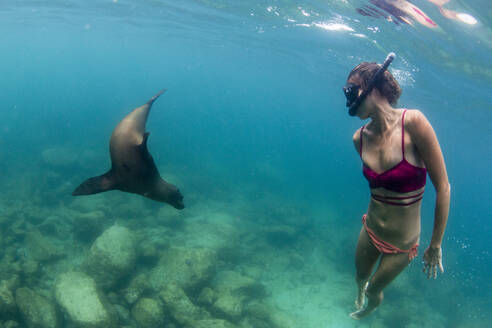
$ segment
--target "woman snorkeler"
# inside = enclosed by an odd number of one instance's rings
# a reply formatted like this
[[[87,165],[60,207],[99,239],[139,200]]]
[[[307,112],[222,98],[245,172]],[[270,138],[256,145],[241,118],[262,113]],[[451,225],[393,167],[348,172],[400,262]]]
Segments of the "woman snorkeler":
[[[371,197],[367,212],[362,219],[363,225],[359,235],[355,257],[358,294],[355,302],[356,311],[350,314],[352,318],[359,319],[369,314],[379,306],[383,299],[383,289],[402,272],[416,255],[420,237],[421,203],[428,174],[436,190],[434,227],[429,247],[425,250],[423,258],[425,274],[436,279],[438,270],[443,273],[441,245],[448,216],[450,200],[450,188],[444,160],[438,140],[432,127],[422,112],[415,109],[398,109],[393,107],[401,94],[401,88],[390,72],[386,69],[393,59],[395,54],[390,54],[382,66],[375,63],[362,62],[350,72],[344,91],[350,116],[356,116],[363,120],[370,118],[370,122],[358,129],[353,136],[354,145],[361,158],[363,165],[363,173],[369,182]],[[379,264],[372,275],[372,273],[379,259]]]
[[[358,13],[364,16],[368,16],[377,18],[381,17],[398,25],[402,23],[413,26],[413,20],[429,28],[434,28],[438,27],[437,23],[433,20],[420,8],[411,2],[406,0],[369,0],[370,4],[361,7],[356,9]],[[446,18],[456,20],[471,25],[477,24],[477,20],[472,16],[462,12],[457,12],[443,7],[451,1],[449,0],[426,0],[437,6],[441,14]]]

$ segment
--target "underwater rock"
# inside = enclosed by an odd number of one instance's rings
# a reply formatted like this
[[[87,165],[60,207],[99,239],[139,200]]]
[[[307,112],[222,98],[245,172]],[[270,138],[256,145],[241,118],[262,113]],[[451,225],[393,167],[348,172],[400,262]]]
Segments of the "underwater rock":
[[[10,281],[2,280],[0,283],[0,318],[4,318],[15,313],[17,310],[17,308],[14,296],[12,292],[13,287]]]
[[[131,305],[135,303],[141,296],[141,295],[151,288],[147,278],[146,274],[140,274],[132,279],[129,285],[123,292],[123,296],[126,302]]]
[[[57,328],[59,325],[55,305],[49,300],[26,287],[17,289],[15,294],[17,303],[25,323],[26,323],[28,328]]]
[[[256,317],[246,316],[240,323],[238,326],[241,328],[273,328],[267,322],[257,318]]]
[[[169,248],[169,242],[162,238],[157,239],[153,236],[149,236],[149,238],[142,238],[141,242],[137,245],[138,262],[146,265],[153,266],[157,263],[161,254],[163,250]]]
[[[254,325],[256,327],[261,327],[260,322],[263,322],[267,327],[272,328],[295,328],[295,322],[288,313],[282,311],[275,307],[268,304],[262,303],[260,302],[250,303],[246,311],[250,318],[254,322],[259,322]]]
[[[20,219],[13,221],[7,231],[6,241],[8,245],[9,244],[19,240],[24,237],[30,227],[30,225],[24,218],[20,218]]]
[[[79,155],[77,150],[71,148],[65,147],[61,147],[57,146],[57,147],[48,148],[42,151],[41,155],[45,163],[50,165],[59,167],[60,166],[69,166],[73,164],[77,161]]]
[[[241,262],[244,258],[244,254],[242,254],[240,250],[239,239],[236,240],[236,241],[226,246],[217,249],[217,255],[219,260],[227,265],[228,267],[235,266],[241,263]]]
[[[218,273],[214,278],[212,282],[212,286],[217,292],[222,294],[226,293],[233,294],[240,296],[244,298],[254,299],[263,298],[267,296],[265,286],[251,278],[234,271],[226,270]]]
[[[139,328],[149,328],[162,327],[164,320],[164,314],[161,303],[153,299],[149,298],[142,298],[134,305],[131,312],[134,319],[138,324]]]
[[[82,328],[106,328],[113,327],[114,322],[107,308],[103,302],[97,289],[95,281],[89,276],[81,272],[70,272],[59,275],[55,283],[54,292],[56,301],[60,307],[67,316],[69,320],[74,326]]]
[[[124,306],[117,304],[112,305],[112,306],[117,318],[119,324],[122,325],[127,325],[131,324],[131,318],[130,311],[126,308]]]
[[[182,211],[177,211],[171,207],[161,207],[158,212],[156,219],[159,224],[170,228],[177,229],[182,228],[185,222],[184,219],[184,215]],[[166,180],[169,181],[176,181],[174,180]]]
[[[264,286],[250,278],[233,271],[222,271],[215,276],[211,285],[217,293],[217,299],[212,305],[213,312],[229,320],[236,322],[243,316],[244,305],[251,300],[258,300],[267,296],[266,290]]]
[[[236,326],[224,320],[218,319],[208,319],[204,320],[201,320],[193,322],[193,328],[235,328]]]
[[[73,232],[75,237],[80,240],[86,242],[92,241],[98,237],[101,233],[103,229],[103,224],[105,216],[102,211],[96,210],[98,211],[94,211],[86,213],[80,213],[74,216],[73,221]]]
[[[205,248],[192,248],[174,247],[164,251],[162,256],[157,266],[150,272],[149,279],[152,288],[157,292],[170,283],[175,283],[179,286],[187,291],[191,291],[199,287],[211,278],[215,270],[217,259],[215,251]]]
[[[191,325],[195,321],[208,318],[211,316],[208,313],[199,307],[193,304],[183,290],[176,283],[172,283],[164,287],[164,288],[159,294],[160,299],[164,302],[165,306],[168,310],[168,311],[179,324],[184,325]]]
[[[113,304],[120,304],[120,303],[124,304],[121,301],[121,297],[115,292],[109,292],[105,294],[105,296],[108,301]]]
[[[217,292],[212,289],[208,287],[204,287],[206,288],[203,288],[198,298],[198,303],[206,306],[210,306],[214,304],[218,297],[218,296]]]
[[[238,270],[243,274],[254,279],[260,280],[261,278],[264,274],[264,266],[260,263],[262,262],[257,262],[259,263],[244,265],[238,265],[235,270]]]
[[[46,218],[41,224],[37,225],[37,227],[40,232],[45,235],[55,236],[59,237],[60,235],[59,226],[58,226],[61,220],[61,218],[57,216],[53,215],[51,215]]]
[[[12,320],[8,320],[10,321],[5,322],[3,326],[3,328],[20,328],[20,324],[17,322]]]
[[[218,317],[223,317],[233,322],[237,322],[241,318],[243,314],[243,303],[240,297],[237,297],[233,295],[226,293],[219,296],[215,303],[214,303],[212,307],[213,309],[213,313],[217,314]]]
[[[83,265],[85,271],[94,278],[99,287],[105,289],[109,289],[119,282],[119,280],[127,275],[133,270],[136,258],[136,250],[135,239],[132,233],[125,227],[114,225],[108,229],[99,237],[95,241],[91,247],[88,255]]]
[[[29,257],[33,260],[39,262],[46,262],[55,260],[60,258],[64,256],[63,249],[59,246],[55,244],[52,240],[44,236],[38,231],[33,231],[26,234],[25,240],[26,250]]]
[[[22,274],[26,284],[31,285],[33,284],[35,280],[39,278],[37,274],[39,270],[39,263],[35,261],[31,260],[27,260],[21,264]]]

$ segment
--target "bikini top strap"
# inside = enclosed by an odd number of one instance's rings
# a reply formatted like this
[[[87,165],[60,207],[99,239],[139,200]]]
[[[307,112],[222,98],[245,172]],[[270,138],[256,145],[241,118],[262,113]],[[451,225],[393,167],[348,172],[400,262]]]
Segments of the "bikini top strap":
[[[407,110],[408,109],[404,109],[403,111],[402,118],[402,127],[401,131],[402,135],[402,150],[403,160],[405,155],[404,152],[404,124],[405,114]]]
[[[365,127],[365,126],[364,124],[360,130],[360,134],[359,149],[359,154],[362,159],[362,155],[363,139],[363,131]]]

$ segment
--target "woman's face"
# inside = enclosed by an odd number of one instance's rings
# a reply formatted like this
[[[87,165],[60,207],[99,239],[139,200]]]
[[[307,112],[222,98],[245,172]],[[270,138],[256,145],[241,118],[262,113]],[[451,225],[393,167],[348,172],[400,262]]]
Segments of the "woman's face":
[[[347,104],[346,102],[347,108],[362,94],[363,90],[361,86],[361,80],[359,76],[353,75],[348,79],[344,88],[344,93],[347,99]],[[359,105],[356,110],[355,115],[363,119],[367,118],[367,109],[366,111],[367,96]]]

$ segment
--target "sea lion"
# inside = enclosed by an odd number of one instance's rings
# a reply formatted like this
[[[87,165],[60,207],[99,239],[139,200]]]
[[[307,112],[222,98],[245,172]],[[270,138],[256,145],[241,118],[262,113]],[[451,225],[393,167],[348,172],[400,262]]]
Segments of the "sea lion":
[[[94,194],[111,190],[118,190],[138,194],[156,201],[168,203],[177,209],[184,209],[183,197],[178,188],[162,179],[152,157],[147,148],[148,132],[145,132],[145,125],[153,102],[167,90],[162,90],[143,105],[136,108],[123,119],[115,128],[110,139],[110,153],[112,165],[110,170],[103,175],[87,179],[72,192],[73,196]]]

